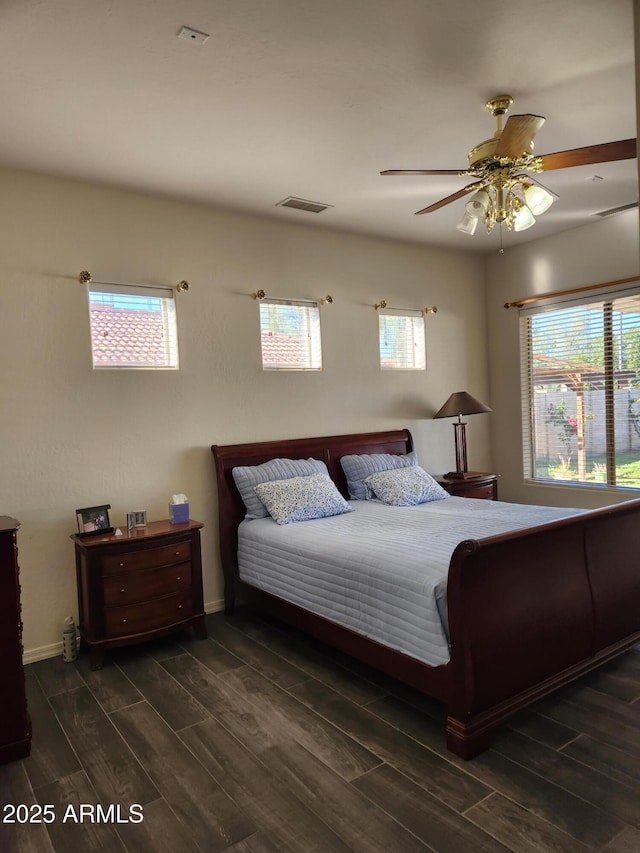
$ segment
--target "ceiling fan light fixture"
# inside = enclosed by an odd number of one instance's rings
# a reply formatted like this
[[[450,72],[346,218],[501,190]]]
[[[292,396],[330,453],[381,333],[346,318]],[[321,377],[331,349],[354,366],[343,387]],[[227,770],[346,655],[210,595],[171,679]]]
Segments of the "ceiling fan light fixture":
[[[484,218],[487,214],[490,203],[490,199],[488,193],[483,188],[474,194],[465,205],[465,210],[470,216],[474,216],[478,218]]]
[[[536,220],[531,210],[526,204],[521,203],[516,207],[514,207],[515,211],[513,218],[513,227],[514,231],[518,232],[526,230],[535,224]]]
[[[544,188],[536,184],[527,182],[523,184],[523,193],[527,205],[533,215],[539,215],[547,211],[554,201],[553,195]]]
[[[467,234],[472,237],[476,231],[477,225],[479,220],[477,216],[470,214],[465,206],[465,211],[461,219],[456,226],[457,230]]]

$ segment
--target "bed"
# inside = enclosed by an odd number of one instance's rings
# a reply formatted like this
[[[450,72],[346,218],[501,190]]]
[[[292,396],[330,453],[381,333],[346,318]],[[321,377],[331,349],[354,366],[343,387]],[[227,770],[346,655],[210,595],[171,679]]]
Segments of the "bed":
[[[596,510],[558,513],[561,517],[478,538],[462,535],[451,552],[445,583],[443,612],[447,654],[428,662],[428,655],[393,647],[291,599],[284,578],[281,592],[268,591],[240,577],[238,562],[238,532],[247,512],[233,476],[233,468],[260,465],[273,459],[322,460],[341,495],[350,497],[340,460],[346,456],[376,454],[408,455],[414,448],[409,430],[394,431],[221,446],[212,446],[217,478],[219,535],[226,612],[232,615],[236,601],[244,600],[447,705],[446,744],[454,754],[469,760],[488,747],[496,729],[513,713],[640,642],[640,500],[633,500]],[[286,525],[297,532],[323,521]],[[453,502],[464,503],[467,498],[451,498]]]

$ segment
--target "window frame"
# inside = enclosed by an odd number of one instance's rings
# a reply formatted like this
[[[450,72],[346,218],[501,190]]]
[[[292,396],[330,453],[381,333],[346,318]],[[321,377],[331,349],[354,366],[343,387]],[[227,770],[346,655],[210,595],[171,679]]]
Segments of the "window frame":
[[[427,367],[426,350],[426,325],[425,314],[422,310],[399,308],[381,307],[377,309],[378,315],[378,341],[380,370],[385,372],[390,371],[407,371],[411,372],[426,371]],[[405,343],[404,355],[411,353],[412,359],[406,358],[406,363],[402,364],[392,363],[390,355],[386,351],[388,347],[385,328],[385,317],[399,317],[411,322],[409,331],[409,322],[404,323],[407,329],[404,333]],[[416,329],[420,329],[418,336],[420,340],[416,338]],[[413,340],[413,351],[409,346]],[[414,364],[407,364],[410,360]]]
[[[544,306],[520,308],[519,315],[522,424],[523,454],[523,475],[526,482],[548,485],[569,485],[573,487],[602,488],[602,483],[580,478],[580,468],[576,479],[555,480],[550,476],[537,476],[535,390],[536,384],[533,375],[534,366],[533,339],[531,327],[533,317],[546,313],[567,311],[567,319],[571,319],[570,312],[584,307],[594,312],[601,311],[602,335],[602,388],[604,399],[603,407],[606,478],[604,482],[607,488],[640,490],[640,485],[618,484],[617,454],[625,452],[616,439],[616,403],[615,398],[616,386],[620,380],[614,361],[614,347],[622,342],[624,332],[640,331],[640,323],[633,323],[624,329],[621,319],[615,329],[612,323],[612,315],[616,312],[616,304],[634,297],[640,297],[640,284],[634,279],[632,284],[622,287],[618,285],[601,289],[597,295],[592,292],[549,299]],[[594,417],[593,413],[588,413],[582,410],[580,414],[584,428],[585,419]],[[630,383],[640,381],[640,368],[635,378],[629,379]],[[626,313],[619,306],[617,314]],[[627,391],[637,386],[629,384]],[[628,313],[640,314],[640,310]],[[640,384],[637,394],[640,398]],[[568,384],[558,381],[559,385]]]
[[[323,370],[322,336],[319,300],[291,299],[264,297],[258,301],[259,311],[259,325],[262,368],[264,372],[276,372],[287,371],[316,373]],[[269,360],[265,345],[265,337],[275,334],[282,335],[290,338],[301,347],[306,354],[297,364],[284,360],[277,363],[273,360]],[[291,330],[286,327],[285,312],[278,312],[277,308],[300,310],[300,318],[302,326],[298,334],[291,334]],[[267,311],[270,307],[275,309],[269,318]],[[278,324],[278,313],[283,315]]]
[[[111,282],[97,282],[91,281],[86,284],[90,332],[90,343],[93,370],[167,370],[171,371],[180,369],[179,355],[177,313],[174,288],[161,286],[139,285]],[[158,309],[124,308],[123,311],[146,310],[158,310],[162,318],[162,334],[161,349],[165,352],[162,363],[150,361],[137,363],[121,361],[120,363],[98,363],[99,353],[97,347],[97,330],[94,326],[92,294],[105,297],[112,297],[114,302],[119,299],[125,301],[132,298],[149,301],[162,300]]]

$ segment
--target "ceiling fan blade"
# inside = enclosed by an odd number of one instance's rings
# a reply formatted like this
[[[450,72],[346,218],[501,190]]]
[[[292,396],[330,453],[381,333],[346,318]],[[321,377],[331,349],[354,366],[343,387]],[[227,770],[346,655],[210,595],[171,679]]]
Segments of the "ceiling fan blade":
[[[528,114],[523,115],[513,115],[507,121],[496,146],[494,157],[507,157],[513,159],[519,158],[531,151],[531,142],[545,122],[545,117]]]
[[[541,157],[544,171],[570,167],[630,159],[634,159],[637,155],[637,149],[636,138],[594,145],[545,155]]]
[[[486,185],[481,180],[468,185],[455,193],[446,197],[423,209],[416,212],[416,215],[432,212],[441,208],[463,197],[468,194],[468,193],[481,188]]]
[[[460,175],[465,173],[465,169],[451,170],[397,170],[391,169],[380,172],[381,175]]]

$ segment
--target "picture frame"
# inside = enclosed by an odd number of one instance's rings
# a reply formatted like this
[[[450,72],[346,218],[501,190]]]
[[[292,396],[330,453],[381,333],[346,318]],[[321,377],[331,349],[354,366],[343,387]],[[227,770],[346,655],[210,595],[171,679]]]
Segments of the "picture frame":
[[[88,536],[100,534],[105,534],[113,532],[113,528],[110,523],[109,516],[109,510],[112,505],[98,505],[100,506],[89,507],[76,509],[76,517],[78,528],[78,536]]]
[[[135,528],[145,528],[147,525],[147,511],[133,511],[127,513],[127,529],[130,531]]]

